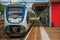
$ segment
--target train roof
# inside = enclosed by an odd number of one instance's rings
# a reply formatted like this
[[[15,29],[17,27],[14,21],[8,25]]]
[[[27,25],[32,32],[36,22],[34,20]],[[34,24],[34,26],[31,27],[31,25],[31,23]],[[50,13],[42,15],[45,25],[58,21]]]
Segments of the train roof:
[[[6,5],[9,7],[24,7],[24,4],[8,4],[10,5]]]

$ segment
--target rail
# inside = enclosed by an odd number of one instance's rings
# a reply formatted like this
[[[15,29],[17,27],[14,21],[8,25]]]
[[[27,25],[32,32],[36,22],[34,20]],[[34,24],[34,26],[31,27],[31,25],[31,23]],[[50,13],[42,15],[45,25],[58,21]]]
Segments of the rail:
[[[4,19],[0,20],[0,29],[4,27],[4,20],[2,20]]]

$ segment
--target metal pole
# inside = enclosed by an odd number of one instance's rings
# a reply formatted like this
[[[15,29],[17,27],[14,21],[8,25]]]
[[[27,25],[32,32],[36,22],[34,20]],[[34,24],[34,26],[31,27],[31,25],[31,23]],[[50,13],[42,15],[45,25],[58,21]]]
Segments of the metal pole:
[[[11,0],[10,0],[10,4],[11,4]]]
[[[51,4],[51,0],[49,0],[49,25],[51,28],[52,24],[52,13]]]

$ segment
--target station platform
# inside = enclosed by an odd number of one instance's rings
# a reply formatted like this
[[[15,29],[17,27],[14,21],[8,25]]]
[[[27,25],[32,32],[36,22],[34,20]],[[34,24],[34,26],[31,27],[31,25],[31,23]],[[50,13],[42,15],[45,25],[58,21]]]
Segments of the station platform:
[[[26,40],[60,40],[60,28],[58,26],[57,28],[51,27],[39,27],[35,26],[37,27],[32,27],[32,28],[25,39]]]

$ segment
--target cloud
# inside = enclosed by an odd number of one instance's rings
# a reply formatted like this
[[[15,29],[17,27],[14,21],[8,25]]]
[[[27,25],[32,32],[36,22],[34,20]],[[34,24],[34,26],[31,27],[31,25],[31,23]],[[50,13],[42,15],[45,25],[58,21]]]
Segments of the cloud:
[[[10,0],[13,2],[18,2],[18,0]]]

